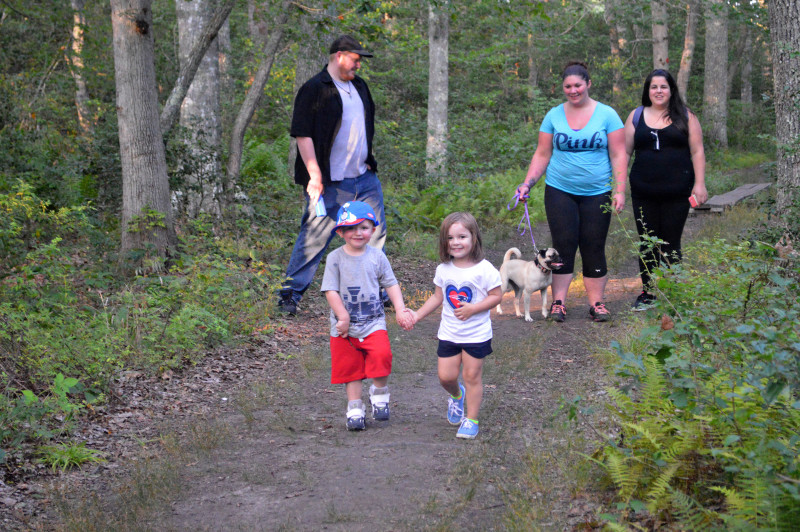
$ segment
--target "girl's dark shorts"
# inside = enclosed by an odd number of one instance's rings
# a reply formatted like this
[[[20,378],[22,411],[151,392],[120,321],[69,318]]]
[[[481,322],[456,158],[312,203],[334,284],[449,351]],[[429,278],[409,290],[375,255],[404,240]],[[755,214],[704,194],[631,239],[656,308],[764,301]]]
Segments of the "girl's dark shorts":
[[[480,343],[456,343],[440,339],[438,346],[437,353],[439,357],[444,358],[452,357],[458,355],[463,351],[474,358],[481,359],[492,353],[491,339]]]

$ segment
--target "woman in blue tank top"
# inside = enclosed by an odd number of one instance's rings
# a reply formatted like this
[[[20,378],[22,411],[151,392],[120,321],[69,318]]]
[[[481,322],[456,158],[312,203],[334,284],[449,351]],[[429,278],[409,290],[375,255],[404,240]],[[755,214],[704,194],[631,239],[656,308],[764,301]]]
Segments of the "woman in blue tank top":
[[[688,214],[691,200],[702,205],[708,197],[705,185],[705,161],[701,127],[697,117],[685,107],[673,77],[666,70],[656,69],[649,74],[644,83],[642,94],[642,106],[631,112],[625,124],[626,152],[635,157],[630,174],[632,205],[641,244],[639,265],[643,289],[634,304],[634,310],[645,310],[653,304],[655,297],[651,292],[651,274],[661,261],[667,263],[681,261],[681,236]],[[657,238],[661,243],[656,246],[645,240],[646,235]]]
[[[606,321],[611,317],[603,302],[607,275],[605,245],[611,214],[608,204],[618,213],[624,208],[627,170],[623,124],[616,112],[610,107],[594,100],[589,95],[591,80],[585,64],[574,62],[568,64],[562,75],[562,87],[566,101],[548,112],[539,130],[538,143],[524,182],[516,189],[519,194],[527,194],[532,186],[546,173],[545,208],[553,244],[561,256],[563,265],[553,276],[550,316],[554,321],[563,322],[566,316],[565,302],[573,276],[575,253],[580,250],[583,266],[584,283],[590,307],[589,313],[594,321]]]

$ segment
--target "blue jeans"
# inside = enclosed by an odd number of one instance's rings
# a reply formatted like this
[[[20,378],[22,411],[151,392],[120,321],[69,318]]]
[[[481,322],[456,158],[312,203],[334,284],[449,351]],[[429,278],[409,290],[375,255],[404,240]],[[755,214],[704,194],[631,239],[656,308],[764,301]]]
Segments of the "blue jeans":
[[[327,212],[327,216],[317,217],[315,213],[315,205],[311,204],[308,194],[304,191],[305,209],[301,219],[300,231],[293,249],[286,272],[286,278],[280,292],[282,298],[291,297],[296,304],[310,285],[324,253],[331,241],[337,235],[333,231],[339,209],[346,202],[356,200],[365,202],[373,208],[379,222],[370,241],[371,246],[382,249],[386,238],[386,224],[381,184],[375,172],[367,170],[363,175],[326,185],[322,196]]]

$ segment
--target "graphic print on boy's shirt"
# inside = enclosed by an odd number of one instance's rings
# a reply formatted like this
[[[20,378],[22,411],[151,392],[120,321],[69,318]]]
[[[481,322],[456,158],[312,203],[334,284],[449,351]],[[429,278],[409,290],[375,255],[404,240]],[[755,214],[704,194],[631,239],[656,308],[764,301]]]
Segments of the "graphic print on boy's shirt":
[[[348,286],[345,291],[340,293],[346,309],[351,318],[351,322],[356,323],[361,323],[369,321],[373,319],[380,314],[383,304],[380,299],[376,294],[371,294],[369,298],[364,297],[358,298],[361,291],[361,286]]]

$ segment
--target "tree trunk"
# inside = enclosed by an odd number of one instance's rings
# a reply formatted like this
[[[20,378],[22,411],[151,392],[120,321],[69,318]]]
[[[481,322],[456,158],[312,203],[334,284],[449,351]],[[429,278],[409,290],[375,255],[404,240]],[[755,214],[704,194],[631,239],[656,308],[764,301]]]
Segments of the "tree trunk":
[[[668,69],[669,63],[668,54],[669,56],[668,41],[667,14],[667,5],[661,0],[651,0],[653,52],[653,63],[654,69]]]
[[[88,90],[83,75],[84,65],[82,55],[84,40],[85,15],[83,11],[85,0],[71,0],[71,5],[73,12],[73,27],[71,35],[71,42],[70,53],[67,58],[67,63],[76,86],[75,101],[79,126],[84,136],[92,132],[92,123],[88,104],[89,98]]]
[[[605,0],[605,16],[609,31],[609,36],[612,76],[612,103],[617,104],[622,96],[622,53],[625,47],[626,43],[624,35],[624,27],[619,21],[617,10],[617,0]]]
[[[745,28],[746,33],[743,54],[740,83],[740,96],[745,112],[749,113],[753,102],[752,97],[752,60],[753,48],[752,43],[753,39],[752,30],[748,27]]]
[[[174,86],[163,108],[160,119],[161,129],[164,135],[168,133],[177,121],[181,104],[208,49],[214,41],[220,29],[228,17],[236,0],[221,0],[220,4],[199,37],[193,50],[184,67],[182,67]]]
[[[225,189],[226,203],[230,203],[240,175],[243,151],[245,131],[262,97],[264,87],[267,83],[278,48],[281,42],[292,3],[288,0],[283,0],[279,13],[274,21],[274,27],[263,49],[263,59],[256,73],[235,121],[231,135],[227,168],[227,181]]]
[[[231,46],[230,23],[227,19],[220,29],[217,36],[218,50],[218,58],[220,81],[220,118],[222,131],[228,131],[232,125],[233,115],[232,106],[229,102],[234,98],[235,89],[234,82],[231,72]]]
[[[327,52],[317,21],[318,15],[311,14],[319,11],[314,9],[317,5],[313,2],[307,2],[304,4],[311,8],[311,12],[304,13],[301,19],[301,33],[305,36],[299,43],[298,55],[296,63],[293,96],[297,93],[304,83],[320,71],[327,62]],[[294,164],[297,154],[296,140],[292,137],[290,145],[287,168],[291,177],[294,178]]]
[[[796,229],[797,225],[798,207],[800,203],[800,114],[797,109],[800,105],[800,37],[800,27],[797,23],[800,18],[800,4],[795,0],[770,0],[768,5],[769,13],[770,32],[772,43],[777,142],[778,146],[776,207],[779,221],[784,227],[788,227],[791,219]]]
[[[727,8],[724,0],[708,0],[705,11],[706,31],[706,41],[704,63],[704,120],[707,125],[705,128],[708,138],[724,148],[728,146],[727,137],[727,81],[728,37]]]
[[[741,38],[736,40],[734,48],[730,55],[731,59],[728,66],[727,77],[727,97],[730,101],[737,73],[740,69],[740,66],[743,62],[743,55],[746,43],[746,38]],[[746,25],[737,25],[741,32],[746,34],[747,29]]]
[[[152,33],[151,0],[111,0],[111,8],[119,137],[123,187],[122,200],[121,261],[128,261],[133,250],[142,250],[155,261],[144,266],[156,270],[162,265],[157,259],[167,256],[177,241],[174,230],[163,139],[159,125],[157,89],[154,62],[154,45]]]
[[[426,169],[427,176],[443,179],[446,172],[448,124],[448,88],[449,6],[447,0],[435,5],[430,2],[428,16],[429,58],[428,116],[427,125]]]
[[[219,57],[218,44],[215,38],[208,48],[197,70],[180,108],[180,124],[190,133],[186,141],[190,158],[184,189],[186,194],[185,202],[186,212],[190,218],[195,218],[201,213],[220,214],[219,203],[214,193],[222,191],[220,180],[222,174],[219,153],[220,142]],[[191,54],[202,31],[208,25],[213,12],[214,0],[175,0],[178,27],[179,47],[179,58],[181,69],[185,68],[191,59]]]
[[[677,80],[679,92],[685,101],[687,100],[688,90],[688,85],[696,42],[697,25],[699,16],[699,5],[698,0],[690,0],[687,5],[687,15],[684,40],[684,44]]]

